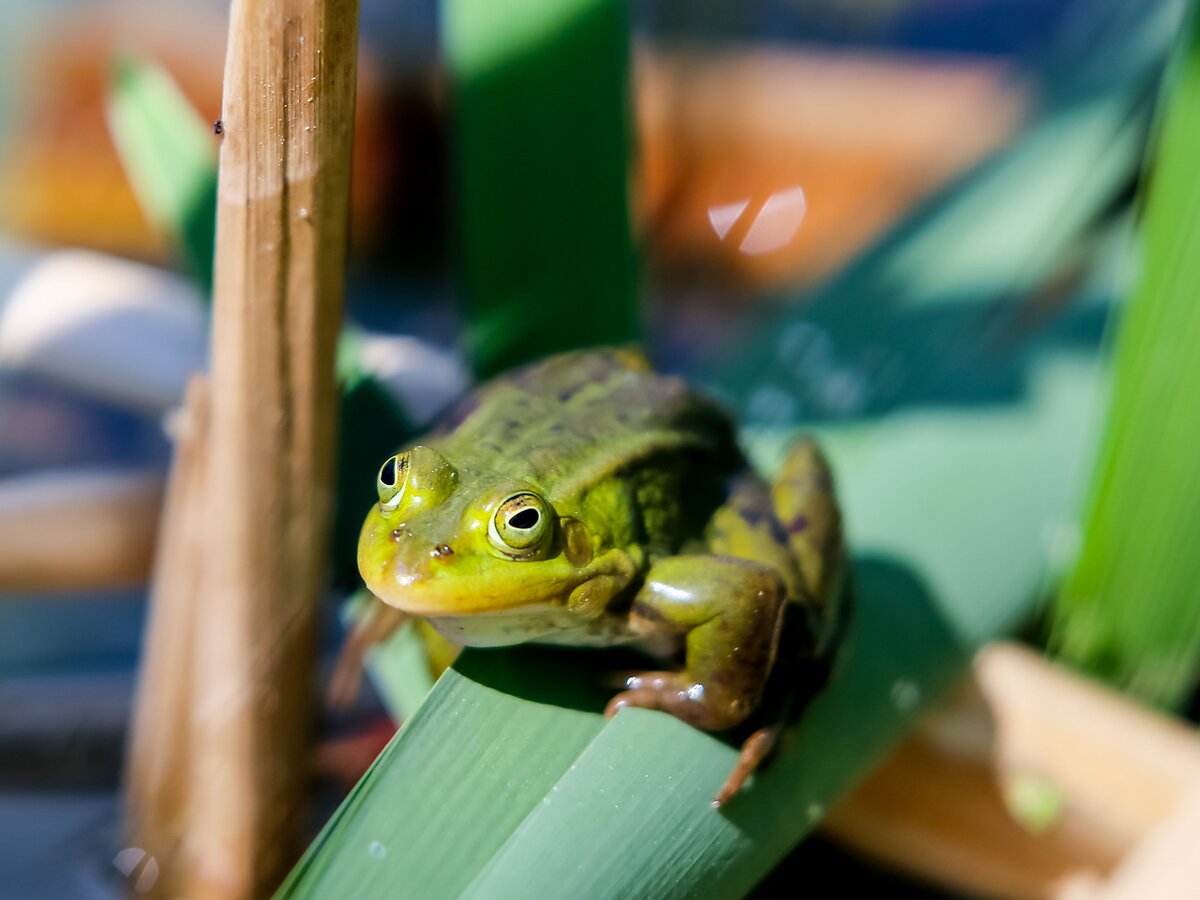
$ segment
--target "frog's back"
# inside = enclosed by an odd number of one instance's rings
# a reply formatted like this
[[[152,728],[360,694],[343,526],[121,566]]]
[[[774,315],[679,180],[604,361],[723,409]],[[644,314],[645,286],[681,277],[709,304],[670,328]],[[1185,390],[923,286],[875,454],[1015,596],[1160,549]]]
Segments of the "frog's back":
[[[649,464],[660,467],[677,458],[707,464],[719,480],[742,465],[729,418],[713,403],[691,389],[679,378],[654,372],[641,354],[626,350],[604,349],[563,353],[496,378],[465,397],[440,424],[430,439],[451,459],[476,458],[492,470],[526,477],[544,489],[553,503],[571,499],[607,477]]]

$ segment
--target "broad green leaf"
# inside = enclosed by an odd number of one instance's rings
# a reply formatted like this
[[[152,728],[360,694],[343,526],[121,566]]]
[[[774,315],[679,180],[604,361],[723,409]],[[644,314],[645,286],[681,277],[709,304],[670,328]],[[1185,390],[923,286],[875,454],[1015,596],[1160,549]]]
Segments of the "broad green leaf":
[[[131,57],[121,57],[114,61],[107,108],[109,128],[132,185],[148,218],[171,237],[191,275],[201,284],[206,299],[211,285],[215,233],[217,136],[193,109],[166,70]]]
[[[1195,537],[1200,531],[1200,467],[1197,463],[1200,423],[1196,401],[1200,387],[1200,170],[1200,20],[1194,17],[1163,105],[1164,111],[1143,229],[1144,263],[1138,285],[1123,322],[1116,353],[1112,402],[1092,486],[1079,559],[1054,607],[1054,641],[1065,658],[1152,703],[1176,707],[1192,696],[1200,655],[1200,562],[1195,553]]]
[[[557,351],[583,346],[627,343],[639,337],[635,258],[629,205],[631,133],[628,14],[624,0],[442,0],[446,58],[454,84],[454,138],[461,274],[467,318],[467,338],[477,374],[485,375]]]
[[[456,896],[602,728],[603,720],[592,712],[571,708],[590,693],[578,666],[563,668],[555,664],[564,654],[527,655],[517,663],[510,653],[480,654],[445,674],[429,697],[370,769],[282,888],[279,896]],[[391,799],[386,805],[376,801],[384,794]],[[480,790],[481,774],[488,786]],[[411,777],[422,770],[428,777]]]

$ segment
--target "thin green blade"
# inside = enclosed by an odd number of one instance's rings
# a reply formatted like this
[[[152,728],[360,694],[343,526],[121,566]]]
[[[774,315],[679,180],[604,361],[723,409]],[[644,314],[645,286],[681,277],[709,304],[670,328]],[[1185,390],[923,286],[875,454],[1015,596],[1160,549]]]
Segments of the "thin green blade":
[[[141,206],[153,224],[165,231],[179,250],[189,272],[201,284],[203,297],[208,297],[211,286],[215,231],[216,197],[216,139],[212,128],[197,115],[166,70],[131,57],[121,57],[114,62],[107,111],[110,131]]]
[[[444,43],[455,88],[455,149],[460,218],[460,260],[468,326],[467,338],[477,373],[486,376],[513,365],[558,351],[584,346],[628,343],[639,336],[635,259],[629,209],[631,133],[628,14],[623,0],[443,0]]]
[[[1195,552],[1195,537],[1200,531],[1200,470],[1195,449],[1200,442],[1200,421],[1195,402],[1200,389],[1200,191],[1200,20],[1194,16],[1164,106],[1161,133],[1143,227],[1144,262],[1138,286],[1122,324],[1116,354],[1112,402],[1091,490],[1080,557],[1053,609],[1053,640],[1066,659],[1155,704],[1177,707],[1192,695],[1200,655],[1200,565]]]

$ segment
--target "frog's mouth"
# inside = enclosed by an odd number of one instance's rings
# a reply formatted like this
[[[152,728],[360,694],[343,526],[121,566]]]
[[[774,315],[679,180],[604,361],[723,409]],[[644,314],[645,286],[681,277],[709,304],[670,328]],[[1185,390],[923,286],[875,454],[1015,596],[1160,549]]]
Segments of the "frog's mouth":
[[[576,572],[565,573],[568,577],[505,577],[497,572],[483,573],[478,578],[464,577],[458,573],[444,576],[421,574],[402,571],[380,579],[367,579],[367,586],[383,601],[413,615],[430,619],[498,616],[509,617],[550,615],[555,611],[565,611],[565,605],[571,591],[583,578]],[[530,563],[524,565],[531,566],[547,564]]]

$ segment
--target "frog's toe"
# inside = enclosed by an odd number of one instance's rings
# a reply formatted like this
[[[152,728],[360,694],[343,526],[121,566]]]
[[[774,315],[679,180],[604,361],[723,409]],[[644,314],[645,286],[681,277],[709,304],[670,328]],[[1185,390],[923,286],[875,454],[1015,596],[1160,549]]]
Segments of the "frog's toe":
[[[605,715],[611,718],[621,709],[628,706],[664,711],[704,731],[718,731],[732,727],[742,721],[750,711],[751,705],[744,699],[713,691],[679,673],[671,672],[647,672],[628,676],[625,684],[627,688],[612,698],[606,706]]]
[[[745,740],[741,747],[738,760],[711,805],[715,808],[719,808],[731,800],[740,790],[751,774],[756,771],[773,752],[778,742],[782,729],[782,725],[777,724],[758,729]]]

